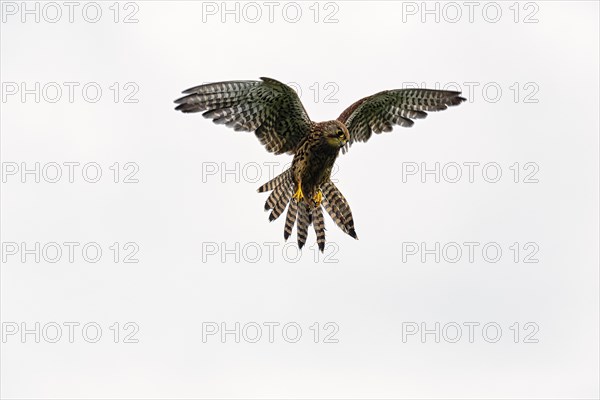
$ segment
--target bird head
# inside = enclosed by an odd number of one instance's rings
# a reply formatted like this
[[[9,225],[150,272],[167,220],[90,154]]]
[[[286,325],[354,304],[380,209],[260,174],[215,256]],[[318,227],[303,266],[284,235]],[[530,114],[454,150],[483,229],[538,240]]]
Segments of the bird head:
[[[337,120],[323,122],[323,129],[324,137],[328,144],[333,147],[337,148],[341,148],[348,142],[350,138],[349,133],[345,125],[341,122]]]

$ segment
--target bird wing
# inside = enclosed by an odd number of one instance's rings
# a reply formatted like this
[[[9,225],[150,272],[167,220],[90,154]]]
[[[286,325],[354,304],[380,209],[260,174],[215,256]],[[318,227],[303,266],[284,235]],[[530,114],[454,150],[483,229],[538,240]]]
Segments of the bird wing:
[[[439,90],[421,89],[399,89],[395,90],[386,90],[359,100],[343,111],[338,120],[345,124],[350,134],[349,146],[356,141],[365,142],[375,133],[390,132],[395,124],[405,127],[411,127],[414,123],[413,119],[425,118],[427,115],[426,111],[437,111],[444,110],[449,106],[457,105],[466,100],[460,94],[460,92]],[[348,150],[346,145],[344,152]]]
[[[277,154],[288,153],[293,154],[299,142],[310,132],[311,122],[296,92],[290,87],[278,81],[268,78],[260,78],[262,81],[230,81],[206,84],[194,87],[184,91],[185,96],[174,101],[179,105],[175,108],[185,113],[204,111],[203,116],[211,119],[218,124],[223,124],[237,131],[253,131],[268,151]]]

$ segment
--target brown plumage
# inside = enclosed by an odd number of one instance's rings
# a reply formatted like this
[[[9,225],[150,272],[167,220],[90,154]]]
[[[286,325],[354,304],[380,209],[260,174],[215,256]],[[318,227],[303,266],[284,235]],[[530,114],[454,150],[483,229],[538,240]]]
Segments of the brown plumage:
[[[272,191],[265,203],[265,210],[271,210],[269,221],[275,220],[287,209],[283,238],[288,239],[296,224],[298,245],[301,249],[307,241],[309,227],[313,224],[319,249],[323,252],[325,245],[325,226],[322,208],[324,208],[338,227],[353,238],[357,238],[352,214],[348,202],[330,179],[332,169],[341,149],[345,153],[355,141],[366,141],[375,133],[390,132],[394,125],[409,127],[413,125],[412,119],[426,118],[428,111],[440,111],[464,101],[459,92],[422,89],[408,89],[388,90],[364,98],[351,105],[335,120],[317,123],[311,121],[295,91],[287,85],[270,78],[261,78],[261,81],[229,81],[197,86],[182,92],[187,95],[178,99],[176,109],[186,113],[204,111],[203,116],[239,131],[253,131],[267,150],[276,154],[286,153],[294,155],[291,167],[259,188],[259,192]]]

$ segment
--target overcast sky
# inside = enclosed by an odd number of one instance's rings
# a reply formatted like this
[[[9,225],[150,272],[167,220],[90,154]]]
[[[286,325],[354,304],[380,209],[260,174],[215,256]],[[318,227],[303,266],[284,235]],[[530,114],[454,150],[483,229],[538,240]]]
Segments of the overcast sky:
[[[3,2],[1,32],[2,282],[2,397],[10,398],[217,398],[221,397],[418,398],[598,398],[598,92],[598,2],[463,3],[386,2],[249,3],[149,2],[111,3],[37,3]],[[334,119],[354,101],[382,90],[414,86],[462,90],[468,102],[359,144],[338,159],[334,180],[352,207],[359,241],[349,238],[326,217],[328,247],[318,255],[312,228],[303,253],[283,241],[283,217],[270,224],[262,206],[267,196],[255,190],[291,162],[291,156],[268,154],[251,132],[235,132],[194,114],[184,115],[172,109],[182,90],[205,82],[258,79],[266,75],[296,87],[313,121]]]

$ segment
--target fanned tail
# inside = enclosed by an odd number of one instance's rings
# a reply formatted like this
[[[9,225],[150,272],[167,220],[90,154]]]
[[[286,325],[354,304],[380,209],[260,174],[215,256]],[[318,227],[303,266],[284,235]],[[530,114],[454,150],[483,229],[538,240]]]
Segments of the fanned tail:
[[[281,216],[287,206],[287,211],[284,229],[284,239],[287,240],[291,235],[295,224],[297,228],[297,243],[301,250],[307,241],[309,227],[313,224],[319,250],[324,251],[326,241],[325,236],[324,208],[339,228],[352,237],[357,239],[352,215],[349,204],[336,186],[330,180],[320,187],[323,196],[321,205],[315,207],[305,200],[297,201],[292,195],[297,185],[294,181],[291,168],[259,187],[258,192],[272,191],[265,203],[265,210],[272,210],[269,216],[270,222]]]

